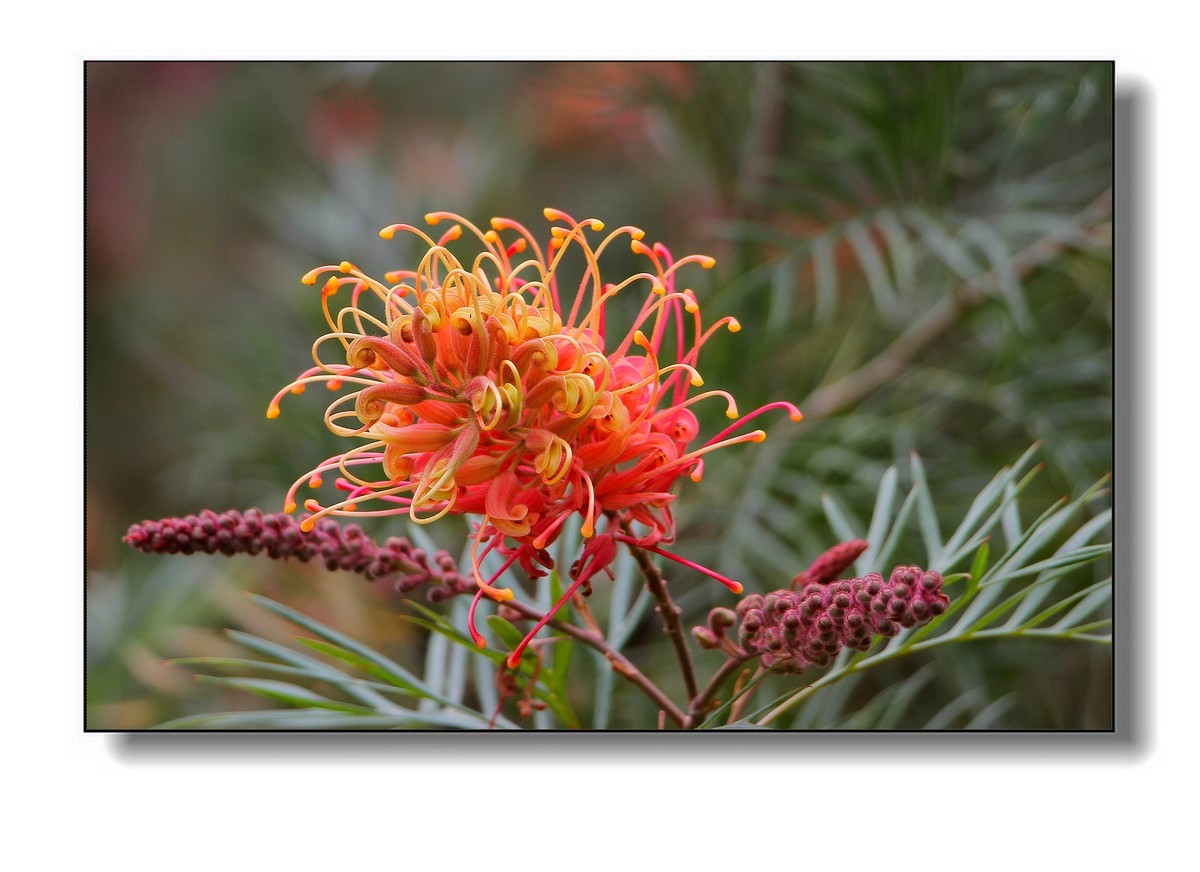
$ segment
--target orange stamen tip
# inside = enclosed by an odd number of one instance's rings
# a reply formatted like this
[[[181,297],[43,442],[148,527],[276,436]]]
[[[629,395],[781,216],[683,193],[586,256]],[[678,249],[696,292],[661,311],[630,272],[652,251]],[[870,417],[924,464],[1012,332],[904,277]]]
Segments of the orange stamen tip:
[[[343,386],[343,382],[338,379],[329,379],[326,383],[327,389],[331,391],[335,391],[339,389]]]
[[[515,653],[511,655],[506,659],[506,663],[509,668],[514,669],[518,667],[520,662],[520,655]]]
[[[632,240],[639,241],[645,237],[645,231],[639,228],[633,228],[630,235]]]
[[[648,340],[644,333],[638,328],[634,333],[634,343],[640,346],[644,346],[648,345]]]
[[[498,217],[492,217],[490,220],[490,224],[493,229],[498,231],[506,227],[504,220]]]
[[[299,395],[304,393],[306,389],[306,385],[302,384],[297,384],[290,389],[290,393],[295,395]]]
[[[351,512],[357,510],[357,505],[352,503],[344,505],[344,511]]]
[[[736,595],[743,593],[744,588],[742,584],[738,582],[733,582],[729,584],[729,590]]]
[[[309,487],[315,489],[319,488],[323,485],[323,480],[320,476],[314,475],[309,479],[308,484]]]
[[[546,220],[551,221],[557,220],[562,213],[558,210],[550,207],[545,207],[543,210],[543,214]]]
[[[499,235],[494,229],[488,231],[483,234],[483,237],[486,242],[496,244],[499,240]]]
[[[320,505],[318,501],[314,499],[310,498],[304,501],[304,506],[306,510],[314,512],[320,510]]]
[[[443,235],[441,240],[443,243],[461,238],[463,231],[461,225],[455,224],[448,229]]]
[[[749,440],[758,443],[762,442],[768,437],[764,430],[756,430],[749,434],[748,433]]]
[[[423,217],[427,224],[431,225],[436,225],[442,218],[436,213],[426,213],[426,215]]]
[[[482,635],[472,629],[472,635],[474,643],[481,649],[487,649],[486,639]]]
[[[273,404],[267,408],[266,417],[272,420],[279,417],[281,413],[279,406],[275,404]]]
[[[742,328],[740,322],[735,318],[731,317],[728,322],[727,326],[729,331],[733,333],[739,332]]]
[[[567,228],[557,227],[552,227],[550,231],[553,237],[560,240],[568,236],[570,232]]]
[[[395,229],[394,225],[389,225],[379,231],[379,236],[388,241],[394,237]]]
[[[799,422],[804,418],[803,413],[798,410],[789,414],[789,418],[793,421]]]
[[[712,269],[716,262],[714,258],[705,256],[699,262],[702,268],[707,269]]]
[[[336,294],[340,286],[340,282],[337,276],[330,276],[322,288],[322,294],[325,298]]]
[[[284,505],[284,510],[285,514],[293,514],[297,508],[297,504],[293,501],[289,501]]]
[[[339,270],[344,273],[350,273],[354,268],[353,264],[347,261],[342,261],[339,265]]]
[[[581,527],[581,535],[585,538],[592,538],[595,534],[595,530],[594,526],[590,521]]]

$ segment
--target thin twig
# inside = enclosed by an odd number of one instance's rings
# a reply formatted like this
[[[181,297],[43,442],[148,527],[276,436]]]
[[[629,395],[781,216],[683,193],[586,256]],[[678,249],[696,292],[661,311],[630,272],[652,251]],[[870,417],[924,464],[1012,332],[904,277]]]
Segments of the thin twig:
[[[664,630],[670,639],[675,650],[684,682],[687,698],[690,700],[697,696],[698,687],[693,664],[680,619],[681,611],[674,603],[669,594],[666,584],[660,571],[650,558],[646,551],[626,542],[646,580],[646,587],[657,602],[657,609],[662,617]],[[630,535],[630,530],[626,529],[626,533]]]
[[[689,726],[693,727],[702,722],[718,692],[730,675],[734,673],[750,659],[750,654],[739,657],[731,657],[715,672],[706,685],[690,702],[688,716]]]
[[[613,669],[639,688],[678,726],[683,727],[686,719],[684,712],[668,698],[666,694],[625,657],[603,638],[571,624],[553,618],[548,622],[550,626],[601,652],[609,662]],[[505,608],[517,612],[524,618],[535,621],[541,620],[545,616],[540,611],[518,600],[511,600],[504,603]]]
[[[932,306],[885,349],[869,362],[830,384],[817,388],[800,405],[809,420],[830,416],[852,406],[901,374],[917,353],[956,322],[962,314],[988,299],[985,291],[998,280],[997,270],[993,269],[967,282]],[[1077,214],[1069,232],[1049,234],[1012,257],[1008,265],[1016,276],[1025,277],[1034,270],[1054,260],[1067,248],[1087,241],[1094,225],[1108,219],[1112,210],[1112,192],[1110,188]]]
[[[745,709],[754,692],[752,688],[740,696],[738,696],[744,683],[746,676],[744,672],[735,688],[733,696],[737,697],[734,703],[731,707],[728,719],[728,723],[734,723],[740,720]],[[751,680],[752,685],[762,676],[765,670],[760,663]]]

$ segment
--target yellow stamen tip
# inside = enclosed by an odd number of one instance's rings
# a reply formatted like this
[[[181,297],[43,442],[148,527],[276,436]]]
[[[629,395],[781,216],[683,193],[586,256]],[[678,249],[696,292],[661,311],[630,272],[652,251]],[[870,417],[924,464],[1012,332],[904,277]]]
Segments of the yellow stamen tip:
[[[727,418],[731,419],[735,419],[739,417],[737,410],[734,408],[729,408],[726,413]]]
[[[727,326],[729,331],[734,333],[739,332],[742,328],[740,322],[735,318],[730,318]]]
[[[490,218],[490,224],[493,229],[498,231],[505,228],[505,223],[501,218],[495,217]]]
[[[648,345],[648,340],[644,332],[639,329],[634,331],[634,343],[640,346],[644,347]]]
[[[273,420],[281,415],[281,411],[278,405],[273,404],[267,408],[266,417]]]
[[[442,219],[437,214],[432,212],[427,214],[423,217],[427,224],[431,225],[436,225]]]
[[[603,230],[605,226],[603,222],[597,219],[591,219],[589,223],[592,230],[598,232]]]
[[[394,226],[389,226],[379,230],[379,236],[386,240],[393,239],[395,231]]]
[[[692,314],[699,311],[699,307],[697,303],[691,300],[684,303],[684,308],[687,313]]]
[[[645,231],[634,227],[630,235],[632,240],[640,241],[645,235]]]
[[[705,269],[712,269],[716,262],[714,258],[710,257],[705,257],[699,261],[700,265]]]
[[[353,264],[347,261],[342,261],[339,265],[339,270],[344,273],[350,273],[354,268]]]
[[[494,244],[499,241],[499,234],[494,230],[490,230],[484,233],[483,237],[486,242]]]
[[[692,377],[690,382],[693,386],[698,387],[703,386],[704,382],[700,375],[697,374]]]
[[[551,221],[556,220],[559,214],[559,211],[550,207],[545,207],[543,210],[543,214],[546,220]]]
[[[652,287],[652,292],[657,295],[661,296],[666,294],[666,290],[665,287],[656,285],[657,286]]]
[[[590,521],[581,526],[581,535],[585,538],[592,538],[595,534],[595,529],[593,524]]]

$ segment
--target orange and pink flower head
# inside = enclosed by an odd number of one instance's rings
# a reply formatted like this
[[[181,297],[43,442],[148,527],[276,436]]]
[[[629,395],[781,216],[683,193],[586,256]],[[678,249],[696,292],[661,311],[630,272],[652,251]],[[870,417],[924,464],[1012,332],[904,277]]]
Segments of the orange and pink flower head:
[[[451,513],[478,516],[472,538],[472,569],[481,595],[503,602],[514,595],[495,581],[515,562],[534,578],[553,565],[547,550],[568,524],[576,523],[587,542],[562,603],[614,558],[617,542],[626,542],[694,567],[740,592],[741,585],[662,549],[674,539],[673,488],[680,477],[700,481],[706,454],[720,447],[765,439],[763,430],[741,432],[746,421],[777,407],[799,421],[801,412],[789,403],[773,403],[740,417],[735,399],[724,390],[704,390],[697,360],[701,348],[721,327],[735,333],[741,325],[728,315],[705,326],[695,293],[677,281],[686,266],[713,267],[714,259],[697,254],[675,259],[662,244],[646,245],[642,230],[626,225],[607,232],[599,220],[576,221],[559,210],[544,210],[551,229],[543,247],[523,225],[495,217],[486,231],[450,212],[426,214],[428,225],[450,224],[437,238],[414,226],[396,223],[379,232],[387,240],[400,231],[414,235],[426,249],[414,268],[391,271],[379,282],[349,262],[319,267],[302,278],[314,286],[323,274],[322,303],[330,330],[313,344],[314,364],[272,399],[267,417],[278,417],[281,397],[322,381],[332,390],[352,388],[328,407],[324,417],[331,431],[363,442],[324,461],[291,486],[284,509],[295,512],[298,491],[306,483],[317,489],[331,472],[341,496],[332,501],[305,500],[307,530],[325,515],[408,515],[413,522],[425,524]],[[600,260],[613,245],[627,246],[645,260],[645,269],[612,284],[601,277]],[[694,403],[720,399],[734,424],[701,443]],[[605,314],[613,298],[635,294],[644,298],[630,324],[614,331]],[[559,296],[567,259],[580,279],[572,300]],[[501,570],[484,579],[481,562],[492,549],[507,558]],[[465,246],[464,234],[476,238],[476,253],[467,261],[450,251]],[[344,291],[346,302],[335,315],[330,302]],[[328,360],[330,346],[337,346],[337,360]]]

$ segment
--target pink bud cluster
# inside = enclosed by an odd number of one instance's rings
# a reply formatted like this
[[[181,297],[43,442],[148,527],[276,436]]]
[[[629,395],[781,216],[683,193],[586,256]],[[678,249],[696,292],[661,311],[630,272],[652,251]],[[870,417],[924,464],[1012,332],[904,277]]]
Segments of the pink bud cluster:
[[[428,599],[436,601],[476,589],[475,581],[459,574],[456,563],[448,553],[440,550],[432,556],[403,537],[390,537],[381,546],[355,525],[341,526],[330,520],[320,521],[308,532],[290,515],[250,509],[244,513],[234,510],[221,513],[205,510],[197,515],[143,522],[131,526],[124,539],[127,544],[146,553],[169,554],[265,554],[273,559],[294,558],[304,563],[319,558],[329,570],[343,570],[361,574],[370,580],[391,579],[399,592],[407,592],[429,584]]]
[[[859,579],[841,580],[829,585],[809,582],[799,591],[781,591],[765,596],[751,595],[740,601],[737,610],[740,616],[739,643],[747,652],[761,655],[762,665],[788,672],[799,672],[811,665],[826,666],[843,646],[867,651],[876,635],[895,636],[904,628],[916,625],[944,612],[950,600],[942,592],[942,575],[914,566],[898,566],[886,582],[877,572]]]
[[[866,651],[877,636],[895,636],[904,628],[915,626],[945,612],[950,599],[942,592],[943,579],[939,573],[914,566],[897,566],[886,582],[879,573],[824,584],[816,581],[807,582],[801,590],[779,590],[765,595],[751,594],[740,600],[735,613],[728,609],[713,609],[707,627],[696,627],[692,633],[703,647],[735,650],[727,634],[737,625],[738,657],[760,657],[762,666],[796,674],[811,665],[826,666],[843,647]]]

